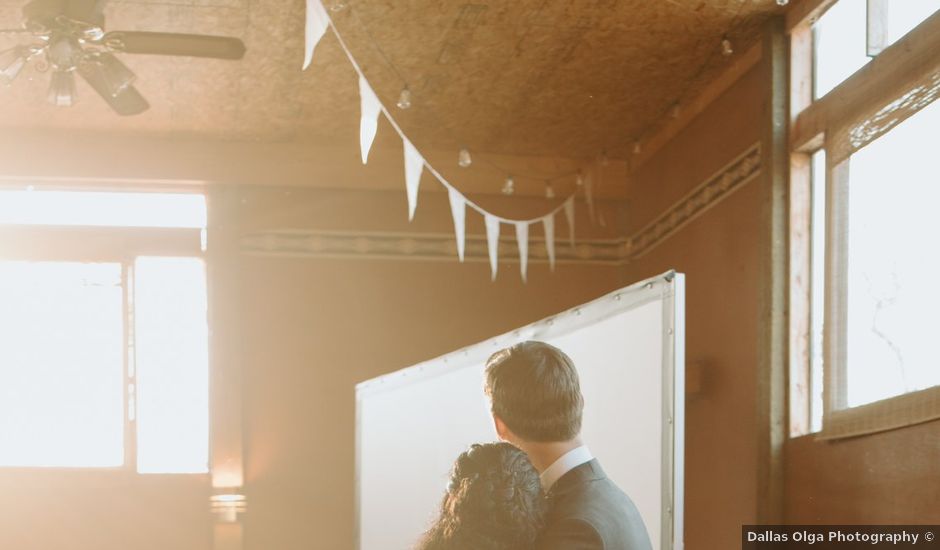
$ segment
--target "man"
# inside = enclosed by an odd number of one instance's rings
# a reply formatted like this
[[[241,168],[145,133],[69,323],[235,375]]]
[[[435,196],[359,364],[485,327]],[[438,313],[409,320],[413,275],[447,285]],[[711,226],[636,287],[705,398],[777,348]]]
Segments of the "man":
[[[651,543],[639,512],[629,497],[608,478],[581,439],[583,401],[577,372],[570,358],[560,350],[543,342],[527,341],[497,352],[488,359],[486,369],[486,391],[499,437],[525,451],[540,475],[550,506],[546,527],[539,540],[538,550],[651,550]]]

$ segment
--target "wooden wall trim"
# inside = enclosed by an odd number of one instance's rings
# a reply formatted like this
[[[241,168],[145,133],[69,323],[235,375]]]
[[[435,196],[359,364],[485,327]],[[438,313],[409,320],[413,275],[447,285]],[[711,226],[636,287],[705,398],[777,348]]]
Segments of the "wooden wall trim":
[[[640,148],[629,161],[629,171],[633,174],[652,158],[668,143],[752,68],[756,66],[762,57],[762,44],[758,42],[736,58],[718,77],[713,80],[695,97],[686,104],[681,105],[680,114],[677,118],[668,117],[661,123],[653,134],[642,139],[639,144]]]
[[[209,218],[207,239],[210,244],[206,254],[208,289],[208,314],[210,326],[210,470],[213,493],[233,493],[245,495],[244,484],[243,367],[240,343],[241,298],[238,262],[239,256],[238,228],[235,222],[239,205],[234,195],[235,187],[225,186],[212,186],[208,194]],[[243,550],[241,523],[229,524],[216,522],[213,526],[213,550]]]
[[[762,162],[761,143],[757,142],[666,210],[658,217],[641,229],[630,238],[630,258],[634,259],[643,256],[695,219],[755,178],[760,174]]]
[[[242,253],[255,255],[306,258],[343,259],[351,258],[380,260],[457,261],[456,239],[452,233],[419,233],[312,230],[276,230],[245,234],[241,240]],[[561,263],[620,265],[625,261],[626,239],[577,239],[573,247],[563,236],[567,230],[563,227],[556,229],[556,262]],[[465,247],[465,262],[489,262],[486,236],[467,233]],[[515,239],[507,234],[511,232],[505,228],[499,244],[500,262],[518,262],[518,251]],[[533,263],[548,263],[548,257],[544,239],[533,236],[530,240],[528,262]]]
[[[757,482],[757,524],[778,524],[783,522],[784,490],[784,473],[783,450],[787,434],[787,417],[786,413],[788,354],[788,281],[789,152],[787,143],[788,113],[788,46],[783,17],[769,21],[765,33],[761,72],[765,87],[762,137],[763,163],[760,181],[760,233],[758,325],[757,404],[758,433]]]

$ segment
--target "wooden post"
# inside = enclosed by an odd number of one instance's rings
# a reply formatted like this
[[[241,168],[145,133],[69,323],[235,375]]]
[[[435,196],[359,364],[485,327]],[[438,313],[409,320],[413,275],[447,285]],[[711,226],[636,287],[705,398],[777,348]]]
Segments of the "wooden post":
[[[763,112],[761,194],[760,272],[758,326],[757,400],[758,438],[757,522],[761,524],[783,523],[783,447],[785,442],[787,421],[786,414],[788,355],[788,201],[789,156],[787,134],[789,117],[788,104],[788,47],[784,20],[778,17],[768,22],[763,41],[762,73],[765,88]]]
[[[209,218],[206,250],[209,304],[210,342],[210,463],[213,494],[244,494],[242,402],[242,367],[239,343],[239,296],[238,266],[237,187],[212,186],[208,194]],[[219,523],[227,520],[214,516],[213,545],[214,550],[242,550],[242,526],[238,523]]]

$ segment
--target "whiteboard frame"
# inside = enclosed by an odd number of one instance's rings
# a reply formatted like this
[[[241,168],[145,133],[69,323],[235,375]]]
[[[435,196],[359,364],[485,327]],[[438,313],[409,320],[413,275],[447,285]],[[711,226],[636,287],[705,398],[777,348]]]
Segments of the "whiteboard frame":
[[[662,300],[663,337],[662,364],[663,385],[662,406],[662,456],[670,471],[662,479],[661,550],[683,550],[684,506],[684,491],[685,311],[685,280],[683,274],[670,271],[607,294],[595,300],[487,340],[394,372],[356,384],[355,467],[355,547],[361,550],[361,490],[362,402],[364,398],[409,384],[443,375],[462,368],[483,363],[493,352],[524,340],[544,340],[564,335],[584,326],[590,325],[658,299]]]

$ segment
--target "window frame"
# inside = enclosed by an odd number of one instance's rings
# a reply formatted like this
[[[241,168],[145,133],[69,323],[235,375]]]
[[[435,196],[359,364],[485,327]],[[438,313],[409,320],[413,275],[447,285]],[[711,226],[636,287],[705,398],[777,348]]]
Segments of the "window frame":
[[[935,13],[824,96],[813,99],[814,58],[813,23],[838,0],[806,0],[789,11],[787,25],[791,40],[790,125],[791,182],[790,243],[790,436],[795,437],[811,433],[811,280],[812,196],[811,155],[817,151],[826,150],[826,238],[823,340],[823,425],[819,437],[825,439],[848,437],[888,430],[940,417],[940,386],[910,392],[865,405],[848,408],[845,400],[846,370],[847,256],[848,234],[847,201],[850,155],[882,136],[940,96],[940,60],[933,52],[940,50],[940,12]]]
[[[123,336],[123,388],[124,458],[121,466],[0,466],[2,471],[76,471],[115,472],[133,475],[153,475],[137,472],[137,438],[135,402],[137,397],[135,362],[133,277],[134,265],[137,258],[150,256],[195,258],[202,261],[208,274],[208,260],[204,245],[206,228],[125,227],[119,226],[82,226],[14,225],[0,224],[0,241],[5,245],[0,251],[0,261],[112,263],[121,265]],[[119,191],[135,193],[159,192],[188,193],[205,195],[204,191],[185,188],[138,189],[131,187],[121,187]],[[212,471],[211,420],[210,414],[210,454],[206,472],[163,474],[174,475],[204,476]],[[118,191],[114,188],[76,186],[65,189],[69,191]],[[46,188],[39,185],[34,186],[37,191],[48,190],[65,190],[60,186]],[[21,184],[0,185],[0,189],[23,189]]]

